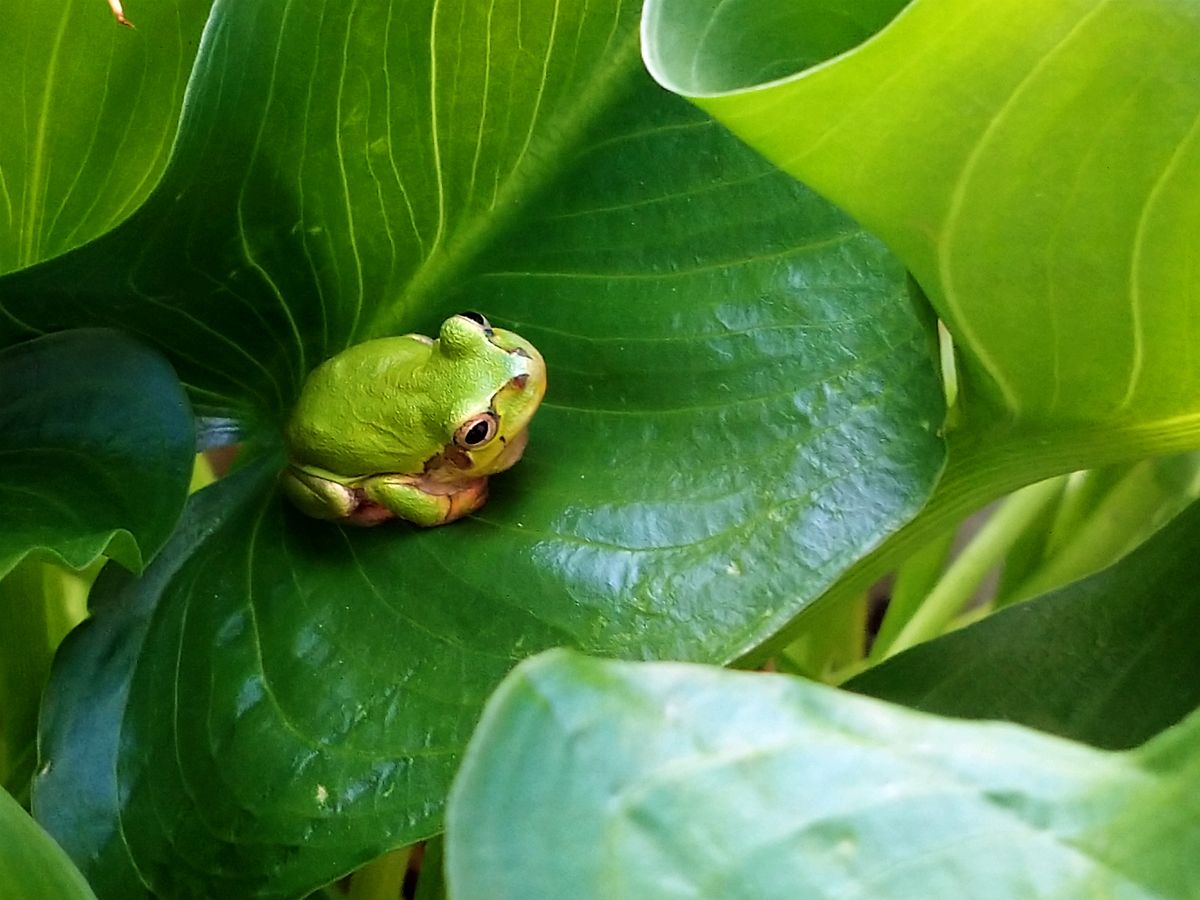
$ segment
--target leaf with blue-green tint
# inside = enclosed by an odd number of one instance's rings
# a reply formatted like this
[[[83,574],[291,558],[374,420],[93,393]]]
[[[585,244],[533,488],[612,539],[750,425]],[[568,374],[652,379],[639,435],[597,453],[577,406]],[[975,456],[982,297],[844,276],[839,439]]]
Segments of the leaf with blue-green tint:
[[[140,570],[168,537],[183,506],[193,463],[195,439],[191,410],[174,372],[161,355],[112,330],[85,329],[52,335],[0,350],[0,522],[0,577],[31,553],[53,558],[79,570],[105,553],[132,570]]]
[[[1200,714],[1133,752],[1105,752],[1007,724],[949,721],[794,678],[681,665],[604,662],[561,650],[528,661],[509,677],[490,700],[455,783],[447,814],[446,863],[450,893],[461,900],[539,897],[780,898],[851,895],[890,898],[1134,897],[1187,899],[1200,891]]]

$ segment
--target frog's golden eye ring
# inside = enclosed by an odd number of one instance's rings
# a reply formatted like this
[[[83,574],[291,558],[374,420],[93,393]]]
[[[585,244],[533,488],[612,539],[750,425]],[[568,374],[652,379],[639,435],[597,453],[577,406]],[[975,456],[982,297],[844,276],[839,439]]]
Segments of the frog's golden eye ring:
[[[470,320],[480,325],[484,330],[486,334],[491,335],[493,330],[489,320],[482,314],[476,311],[467,310],[457,313],[461,317]]]
[[[475,450],[486,445],[494,439],[498,432],[498,418],[494,413],[486,412],[470,417],[456,430],[454,437],[454,443],[462,449]]]

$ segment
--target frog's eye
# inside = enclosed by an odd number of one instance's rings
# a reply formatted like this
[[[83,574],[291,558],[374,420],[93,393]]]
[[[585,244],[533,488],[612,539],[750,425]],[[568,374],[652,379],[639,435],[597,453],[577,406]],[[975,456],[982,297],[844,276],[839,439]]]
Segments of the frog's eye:
[[[494,413],[488,412],[473,416],[464,422],[456,431],[454,437],[455,444],[464,449],[471,450],[480,448],[494,439],[498,430],[498,419]]]
[[[484,315],[478,312],[469,310],[458,313],[459,316],[463,317],[475,322],[489,332],[493,329],[490,323]]]

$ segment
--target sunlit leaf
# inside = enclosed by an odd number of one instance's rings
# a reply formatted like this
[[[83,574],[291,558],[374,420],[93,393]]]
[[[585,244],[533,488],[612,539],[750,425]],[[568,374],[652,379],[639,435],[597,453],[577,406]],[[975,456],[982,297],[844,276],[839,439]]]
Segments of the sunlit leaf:
[[[0,29],[0,222],[0,273],[48,259],[108,231],[138,207],[153,187],[166,164],[185,87],[211,0],[136,0],[136,30],[120,28],[101,0],[66,0],[54,3],[32,1],[6,4]]]
[[[882,0],[852,5],[706,0],[648,0],[645,59],[661,82],[694,99],[772,160],[841,204],[884,238],[911,268],[954,334],[961,361],[966,416],[984,420],[994,415],[1045,424],[1102,423],[1117,431],[1146,427],[1196,440],[1200,369],[1193,349],[1200,340],[1190,303],[1200,286],[1188,249],[1200,222],[1200,85],[1192,75],[1200,64],[1200,8],[1168,0],[1134,3],[1076,0],[1030,3],[1019,0]]]

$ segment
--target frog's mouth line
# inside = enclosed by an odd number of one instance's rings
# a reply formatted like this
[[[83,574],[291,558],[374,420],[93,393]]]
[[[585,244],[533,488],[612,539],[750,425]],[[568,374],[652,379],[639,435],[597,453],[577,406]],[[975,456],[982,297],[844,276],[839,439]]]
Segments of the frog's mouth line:
[[[452,442],[444,447],[441,453],[428,460],[424,467],[424,473],[428,474],[432,471],[445,470],[448,466],[461,470],[466,470],[472,468],[473,462],[467,452]]]
[[[492,472],[499,472],[508,469],[521,459],[529,439],[529,431],[527,426],[510,439],[500,438],[501,442],[506,446],[493,462],[490,468]]]
[[[470,453],[453,443],[448,444],[441,453],[427,461],[422,474],[430,481],[455,482],[462,480],[462,476],[469,478],[485,477],[508,469],[521,459],[528,441],[528,429],[525,429],[508,439],[502,436],[497,439],[504,447],[491,461],[481,465],[471,457]]]

